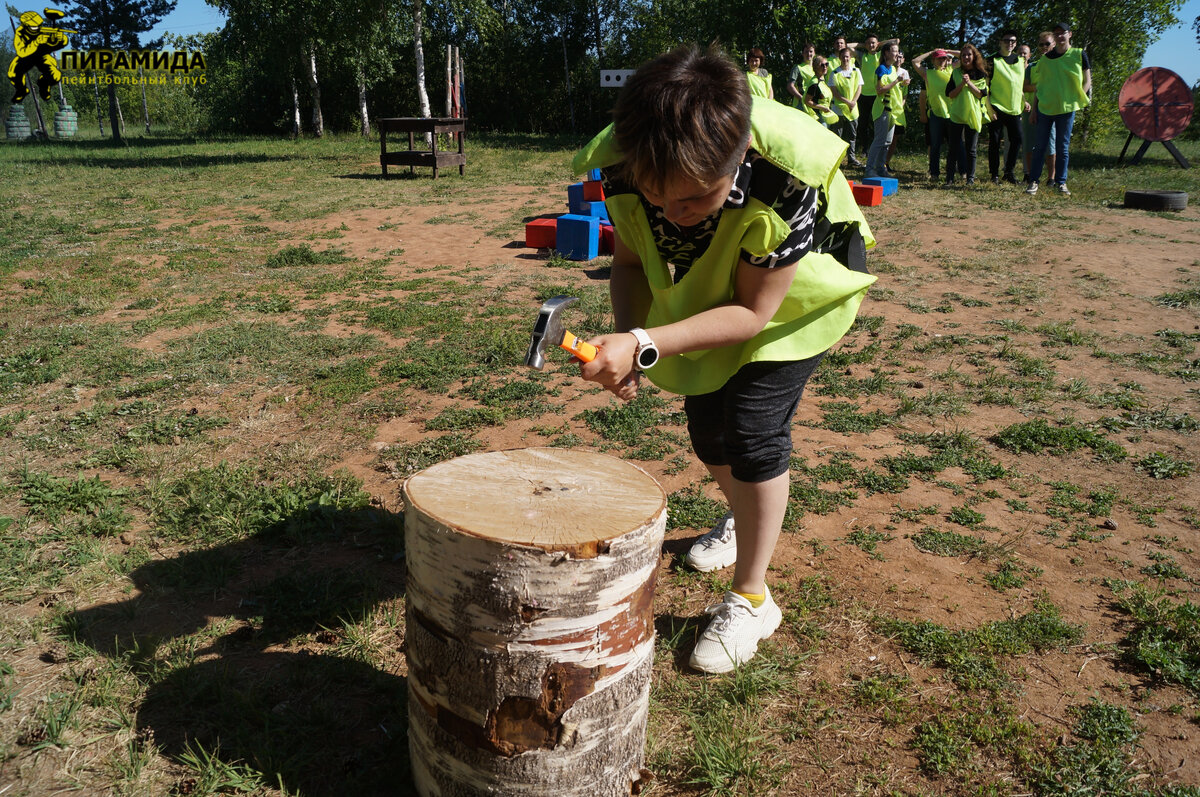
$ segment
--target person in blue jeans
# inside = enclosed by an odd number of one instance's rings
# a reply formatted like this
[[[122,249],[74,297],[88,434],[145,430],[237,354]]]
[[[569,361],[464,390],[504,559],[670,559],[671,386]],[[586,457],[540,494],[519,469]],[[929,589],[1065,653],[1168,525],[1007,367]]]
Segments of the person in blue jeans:
[[[886,167],[886,160],[898,119],[903,119],[904,97],[910,80],[900,72],[896,63],[898,50],[898,44],[889,41],[881,50],[881,61],[872,78],[875,82],[876,94],[872,110],[874,122],[874,135],[865,169],[865,176],[869,178],[891,176]]]
[[[1035,114],[1035,144],[1032,156],[1032,170],[1026,190],[1028,194],[1036,194],[1052,135],[1057,153],[1052,181],[1062,195],[1070,195],[1067,185],[1070,140],[1076,112],[1090,104],[1091,78],[1090,64],[1085,51],[1070,46],[1071,30],[1068,23],[1060,22],[1052,30],[1055,42],[1054,48],[1034,64],[1025,90],[1036,92],[1035,105],[1030,117]]]

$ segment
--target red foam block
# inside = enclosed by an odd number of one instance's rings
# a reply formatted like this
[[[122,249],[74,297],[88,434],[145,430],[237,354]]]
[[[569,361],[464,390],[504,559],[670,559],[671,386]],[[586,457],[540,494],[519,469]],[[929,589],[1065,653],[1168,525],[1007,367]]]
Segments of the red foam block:
[[[601,240],[600,243],[600,250],[601,254],[612,254],[614,249],[614,234],[612,225],[601,224],[600,229]]]
[[[550,218],[548,219],[536,219],[526,224],[525,231],[525,246],[535,248],[554,248],[556,244],[556,219]]]
[[[861,206],[877,206],[882,204],[883,200],[883,190],[882,186],[874,185],[853,185],[852,188],[856,203]]]
[[[585,201],[603,201],[605,198],[602,181],[585,181],[583,184],[583,195]]]

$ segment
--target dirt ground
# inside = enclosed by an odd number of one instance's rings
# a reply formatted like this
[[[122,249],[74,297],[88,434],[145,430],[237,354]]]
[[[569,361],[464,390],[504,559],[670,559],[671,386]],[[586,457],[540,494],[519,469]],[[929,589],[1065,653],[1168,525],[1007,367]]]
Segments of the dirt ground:
[[[775,585],[820,576],[841,607],[823,619],[822,640],[799,664],[800,692],[811,695],[847,694],[854,684],[871,675],[905,675],[919,696],[916,716],[896,725],[860,714],[790,740],[774,740],[775,756],[791,765],[780,793],[967,793],[951,780],[922,776],[911,743],[912,724],[954,701],[956,687],[941,673],[872,628],[873,615],[934,622],[959,631],[1018,616],[1045,599],[1086,629],[1081,642],[1064,650],[1014,657],[1022,678],[1012,697],[1017,715],[1052,733],[1066,734],[1075,722],[1069,710],[1093,697],[1132,707],[1143,730],[1137,761],[1160,782],[1200,786],[1200,705],[1189,691],[1133,670],[1120,654],[1129,621],[1114,605],[1107,579],[1151,580],[1138,573],[1170,541],[1169,553],[1188,576],[1162,585],[1196,604],[1200,580],[1200,473],[1152,480],[1133,464],[1154,451],[1200,466],[1200,434],[1146,426],[1110,434],[1131,452],[1125,463],[1099,463],[1088,450],[1062,456],[1010,453],[989,439],[1005,427],[1038,417],[1084,425],[1121,414],[1120,395],[1142,410],[1200,415],[1198,385],[1165,368],[1138,367],[1170,329],[1183,335],[1196,371],[1200,316],[1196,306],[1166,307],[1154,297],[1200,285],[1200,207],[1173,214],[1152,214],[990,188],[986,205],[965,202],[959,192],[907,189],[866,214],[879,243],[869,262],[879,277],[859,315],[884,318],[879,331],[857,331],[842,344],[850,352],[880,343],[881,355],[842,367],[848,381],[885,373],[893,389],[853,399],[864,414],[878,409],[900,419],[871,432],[844,434],[820,427],[827,398],[814,386],[802,401],[792,429],[796,455],[812,466],[846,455],[865,467],[913,448],[900,434],[965,431],[984,442],[985,453],[1013,475],[980,489],[969,474],[954,466],[897,494],[860,492],[853,504],[825,515],[808,514],[779,542],[769,579]],[[471,223],[454,222],[439,204],[354,211],[303,222],[268,224],[298,244],[330,228],[343,231],[336,245],[363,262],[403,248],[384,268],[386,278],[407,279],[448,267],[483,266],[483,281],[501,294],[524,278],[546,277],[549,253],[488,232],[514,217],[565,212],[566,184],[557,192],[516,186],[464,207]],[[304,419],[263,390],[251,395],[195,396],[191,405],[240,419],[216,455],[238,463],[286,442],[352,473],[385,511],[403,512],[400,481],[381,461],[381,451],[428,436],[424,423],[457,401],[424,395],[401,414],[378,422],[369,438],[347,450],[342,436],[310,434]],[[909,541],[929,526],[968,532],[945,519],[968,502],[986,520],[972,532],[1039,574],[1003,592],[985,583],[997,566],[977,556],[930,556]],[[698,530],[668,531],[654,610],[657,617],[698,617],[718,595],[676,576],[675,566]],[[1011,377],[1014,351],[1051,362],[1056,386],[1039,400],[978,402],[972,397],[999,376]],[[1104,517],[1084,518],[1092,533],[1070,541],[1052,502],[1064,483],[1081,491],[1114,488],[1121,497]],[[562,408],[554,423],[575,424],[586,443],[596,440],[575,417],[610,402],[556,357],[551,367]],[[689,457],[684,467],[673,461],[637,461],[670,494],[699,485],[708,497],[720,498],[700,463]],[[486,451],[546,444],[544,417],[480,429]],[[554,282],[604,288],[608,275],[599,262],[550,273]],[[247,208],[209,210],[186,234],[202,240],[206,226],[234,223]],[[197,333],[196,326],[159,329],[137,342],[146,351],[162,352],[173,338]],[[48,644],[23,652],[31,671],[58,664]],[[847,541],[854,531],[884,532],[875,553]],[[654,794],[696,794],[667,773],[655,787]],[[323,332],[341,337],[368,331],[333,319]],[[508,293],[508,302],[529,302],[531,325],[538,309],[523,286]],[[909,330],[910,348],[890,355],[898,330]],[[1083,343],[1055,345],[1054,330],[1079,336]],[[657,719],[659,739],[671,740],[671,719]],[[115,309],[101,320],[129,321],[130,312]],[[802,699],[785,710],[802,716],[811,704]],[[655,677],[670,678],[672,666],[663,661]],[[965,409],[955,410],[952,395],[965,396]],[[920,202],[907,202],[905,191],[920,191]],[[13,608],[34,616],[42,605]]]
[[[1088,629],[1083,644],[1071,650],[1023,660],[1028,676],[1018,698],[1021,715],[1040,725],[1071,727],[1066,707],[1094,696],[1128,702],[1129,690],[1147,689],[1138,721],[1145,727],[1141,756],[1169,782],[1200,785],[1200,733],[1190,717],[1161,710],[1172,705],[1196,705],[1183,689],[1154,685],[1129,671],[1116,651],[1123,623],[1102,583],[1105,578],[1135,577],[1151,533],[1182,540],[1179,561],[1186,571],[1200,578],[1199,534],[1183,517],[1200,502],[1200,475],[1165,481],[1140,478],[1130,467],[1099,464],[1087,456],[1012,455],[991,445],[988,453],[1021,475],[1027,495],[1046,495],[1046,482],[1068,482],[1086,489],[1115,485],[1130,502],[1095,521],[1099,541],[1086,552],[1035,532],[1049,521],[1045,514],[1005,512],[1005,499],[1019,497],[1010,486],[974,509],[987,515],[985,536],[1045,573],[1021,589],[1004,593],[981,587],[987,568],[972,559],[928,556],[902,540],[920,527],[902,523],[879,559],[843,543],[852,529],[887,528],[898,510],[959,505],[954,488],[971,480],[952,469],[937,483],[915,483],[898,498],[885,493],[860,498],[850,510],[804,518],[800,532],[782,537],[772,567],[780,579],[820,573],[842,595],[853,595],[861,617],[845,617],[814,660],[810,679],[837,684],[880,670],[907,673],[933,693],[949,687],[911,657],[868,631],[861,616],[872,611],[964,629],[1012,616],[1021,604],[1042,595]],[[1068,202],[1042,203],[1032,214],[1015,188],[1001,209],[966,212],[952,193],[939,194],[935,213],[906,207],[903,193],[866,213],[880,243],[871,260],[883,273],[860,314],[885,316],[888,328],[911,323],[925,342],[951,334],[1000,332],[995,322],[1016,320],[1028,328],[1062,323],[1105,340],[1106,349],[1134,356],[1165,327],[1195,334],[1200,328],[1195,309],[1167,309],[1151,300],[1200,276],[1200,209],[1194,204],[1181,214],[1148,214],[1118,208],[1074,207]],[[444,263],[504,264],[497,284],[512,274],[542,270],[547,254],[451,225],[426,223],[439,209],[418,208],[401,214],[390,210],[320,220],[319,228],[338,222],[350,228],[343,239],[350,252],[363,258],[401,243],[406,253],[405,272],[416,273]],[[1058,381],[1084,380],[1096,390],[1116,389],[1122,381],[1137,381],[1148,406],[1195,414],[1200,410],[1196,387],[1172,376],[1129,370],[1085,351],[1056,363]],[[796,415],[795,453],[810,460],[848,451],[870,463],[902,449],[895,427],[850,437],[805,425],[819,421],[821,397],[809,393]],[[379,427],[371,446],[347,453],[341,464],[363,480],[368,491],[399,511],[398,483],[377,467],[377,449],[421,436],[423,422],[445,406],[436,402]],[[912,432],[966,430],[985,440],[1003,427],[1033,418],[1034,409],[1018,406],[994,406],[957,417],[906,416],[901,427]],[[950,347],[916,364],[907,362],[895,378],[915,400],[927,395],[947,369],[978,375],[966,350]],[[664,551],[661,603],[699,613],[712,595],[679,593],[666,576],[674,558],[687,549],[695,531],[670,532]],[[1200,461],[1197,439],[1151,429],[1127,444],[1132,452],[1162,451],[1193,462]],[[532,190],[512,192],[501,201],[471,208],[483,216],[480,227],[544,196],[547,213],[559,212],[555,198]],[[705,472],[696,461],[677,473],[665,463],[639,462],[669,493],[704,482]],[[1088,408],[1065,397],[1048,401],[1048,415],[1084,423],[1115,414],[1112,409]],[[520,422],[482,433],[490,451],[538,443]],[[564,392],[565,416],[608,403],[608,397],[576,387]],[[858,729],[848,755],[869,760],[881,729]],[[792,775],[840,791],[846,784],[810,763]],[[980,301],[952,314],[929,313],[948,293]],[[1129,507],[1164,504],[1175,506],[1158,515],[1151,531]],[[897,411],[898,398],[875,396],[862,401],[862,411]],[[602,282],[606,276],[583,266],[572,276],[582,284]],[[856,378],[868,377],[873,366],[853,364],[846,371]],[[971,261],[984,264],[968,272],[952,266]],[[1195,585],[1178,585],[1195,600]],[[1018,331],[1016,340],[1037,340]],[[379,226],[398,224],[384,235]],[[718,498],[711,482],[704,491]]]

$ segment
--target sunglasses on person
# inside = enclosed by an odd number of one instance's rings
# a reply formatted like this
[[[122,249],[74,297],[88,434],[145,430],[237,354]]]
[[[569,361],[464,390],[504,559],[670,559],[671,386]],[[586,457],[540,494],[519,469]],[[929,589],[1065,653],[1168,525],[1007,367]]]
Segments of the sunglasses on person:
[[[1016,43],[1018,38],[1014,37],[1010,37],[1002,40],[1003,42],[1010,43]]]
[[[1052,46],[1052,42],[1046,41],[1041,41],[1043,42],[1039,42],[1039,46],[1042,47],[1047,47],[1047,48]]]

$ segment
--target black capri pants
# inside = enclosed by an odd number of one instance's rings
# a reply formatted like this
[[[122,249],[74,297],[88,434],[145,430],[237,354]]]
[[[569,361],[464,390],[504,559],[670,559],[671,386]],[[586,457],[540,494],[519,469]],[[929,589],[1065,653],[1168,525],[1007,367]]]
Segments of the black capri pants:
[[[791,423],[806,383],[824,356],[824,352],[807,359],[795,361],[752,362],[742,367],[719,389],[711,393],[685,397],[684,407],[688,421],[688,429],[695,453],[703,464],[715,466],[729,466],[734,479],[750,483],[765,482],[788,471],[792,450]]]

